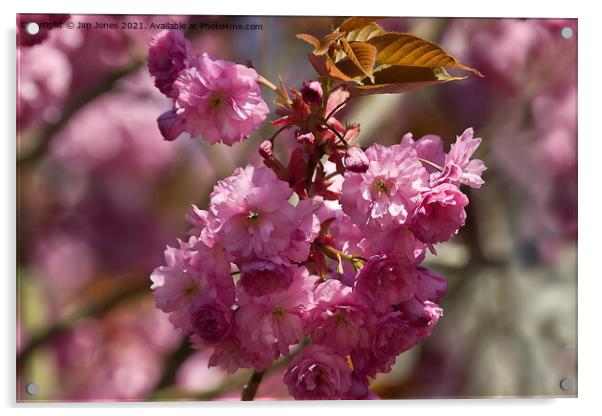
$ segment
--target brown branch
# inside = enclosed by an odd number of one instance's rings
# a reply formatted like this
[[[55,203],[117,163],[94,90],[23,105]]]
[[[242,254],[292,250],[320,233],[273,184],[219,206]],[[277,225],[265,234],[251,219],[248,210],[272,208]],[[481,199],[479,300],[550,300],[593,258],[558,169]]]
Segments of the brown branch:
[[[168,355],[165,363],[163,366],[163,372],[161,377],[155,386],[149,397],[153,396],[155,392],[162,390],[171,386],[175,383],[177,372],[181,365],[191,356],[194,351],[191,347],[187,337],[183,337],[181,342],[177,349],[172,352]]]
[[[266,371],[257,372],[259,371],[254,371],[249,381],[243,388],[241,398],[242,401],[253,401],[255,397],[256,393]]]

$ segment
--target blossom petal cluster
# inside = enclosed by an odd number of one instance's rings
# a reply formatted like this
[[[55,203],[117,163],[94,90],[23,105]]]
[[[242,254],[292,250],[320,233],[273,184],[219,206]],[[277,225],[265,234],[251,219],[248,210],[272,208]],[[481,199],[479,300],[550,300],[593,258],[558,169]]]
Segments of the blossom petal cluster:
[[[341,87],[333,89],[319,81],[307,81],[299,91],[281,89],[277,120],[271,122],[281,130],[292,129],[292,149],[287,166],[274,153],[274,137],[263,142],[258,149],[264,164],[240,167],[214,186],[206,211],[193,206],[186,218],[191,223],[187,239],[165,251],[165,263],[151,274],[156,306],[168,314],[173,325],[191,337],[192,345],[213,348],[209,366],[220,366],[230,372],[249,367],[261,373],[282,357],[290,357],[283,379],[294,399],[372,399],[368,382],[379,373],[390,372],[397,356],[430,335],[444,311],[438,304],[448,288],[445,278],[421,265],[428,249],[453,237],[465,223],[468,198],[461,186],[481,187],[484,163],[472,157],[480,142],[468,128],[445,153],[442,139],[432,134],[415,140],[407,133],[398,144],[386,147],[376,143],[364,150],[352,141],[361,134],[359,124],[343,124],[335,117],[350,95]],[[185,131],[203,135],[208,141],[231,143],[248,134],[265,115],[253,70],[201,55],[181,60],[189,66],[179,71],[172,85],[174,109],[162,118],[167,130]],[[180,45],[170,60],[179,61],[187,47]],[[168,70],[161,79],[174,78]]]
[[[190,43],[179,30],[163,30],[152,38],[147,59],[149,71],[154,78],[156,87],[165,95],[173,100],[172,108],[158,117],[159,129],[166,140],[174,140],[183,133],[187,133],[192,137],[199,136],[213,144],[218,142],[231,145],[248,137],[266,118],[269,110],[262,96],[258,82],[258,76],[255,70],[242,65],[227,61],[212,59],[206,52],[192,57]]]

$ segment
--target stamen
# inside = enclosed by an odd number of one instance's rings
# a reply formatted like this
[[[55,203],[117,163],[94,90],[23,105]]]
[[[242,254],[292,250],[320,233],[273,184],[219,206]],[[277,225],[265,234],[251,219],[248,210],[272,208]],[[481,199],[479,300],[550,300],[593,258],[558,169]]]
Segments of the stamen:
[[[250,210],[247,216],[248,220],[252,222],[256,222],[259,220],[260,216],[258,212],[254,210]]]
[[[373,185],[376,190],[379,194],[388,194],[388,188],[386,182],[382,179],[378,179]]]
[[[210,100],[210,106],[213,108],[217,107],[224,101],[224,97],[220,94],[217,94],[217,93],[213,95]]]
[[[272,313],[274,319],[282,319],[284,314],[284,311],[282,307],[278,307],[274,309]]]

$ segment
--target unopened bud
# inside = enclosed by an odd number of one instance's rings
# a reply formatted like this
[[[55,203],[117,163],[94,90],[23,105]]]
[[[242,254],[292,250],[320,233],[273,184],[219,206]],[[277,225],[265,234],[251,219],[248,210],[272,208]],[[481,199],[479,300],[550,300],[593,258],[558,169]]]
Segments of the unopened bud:
[[[172,110],[170,110],[160,115],[157,120],[159,129],[162,135],[165,139],[170,141],[174,140],[181,134],[185,131],[186,125],[185,120],[180,117]]]
[[[297,131],[296,136],[297,141],[301,143],[313,144],[315,140],[315,137],[312,132],[308,131],[300,132],[302,131]]]
[[[344,159],[345,168],[349,171],[359,173],[363,173],[367,171],[369,166],[369,161],[367,157],[361,148],[357,146],[351,146],[347,149],[347,153]]]
[[[268,158],[272,156],[273,146],[272,148],[272,143],[268,140],[264,140],[260,145],[258,150],[260,155],[264,158]]]
[[[318,105],[322,103],[323,91],[321,85],[319,81],[311,81],[307,82],[304,82],[301,91],[302,97],[305,102],[309,104],[314,104]]]

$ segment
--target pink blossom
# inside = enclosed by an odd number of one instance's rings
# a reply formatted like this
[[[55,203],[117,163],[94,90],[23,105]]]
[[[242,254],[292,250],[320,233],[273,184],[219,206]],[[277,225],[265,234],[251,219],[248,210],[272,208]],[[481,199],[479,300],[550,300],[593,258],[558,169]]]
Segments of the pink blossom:
[[[420,200],[420,192],[425,190],[428,183],[428,175],[426,171],[418,160],[414,149],[398,145],[387,147],[375,144],[365,152],[370,162],[368,170],[364,173],[346,173],[342,189],[341,203],[344,211],[360,228],[368,230],[381,230],[387,227],[405,224],[409,221]]]
[[[420,301],[417,297],[400,305],[400,310],[404,313],[404,318],[408,321],[417,339],[417,341],[430,335],[434,327],[437,323],[439,319],[443,314],[443,309],[435,303],[431,301]]]
[[[406,266],[397,258],[389,256],[372,256],[362,268],[359,272],[353,289],[359,301],[366,307],[371,307],[378,312],[383,312],[391,308],[392,305],[401,303],[408,300],[413,296],[417,289],[417,278],[415,266]]]
[[[232,257],[218,244],[207,245],[202,239],[192,234],[186,242],[181,242],[181,246],[189,252],[190,259],[189,262],[193,268],[200,272],[209,272],[220,278],[215,281],[219,286],[223,286],[225,290],[231,290],[232,281],[230,273]]]
[[[356,349],[365,348],[369,345],[371,328],[376,319],[371,312],[359,304],[351,288],[334,279],[331,279],[317,286],[314,292],[314,299],[315,305],[309,312],[307,317],[306,330],[311,337],[314,344],[328,346],[345,355]]]
[[[241,265],[241,272],[240,283],[248,294],[252,296],[261,296],[281,290],[287,289],[293,281],[293,272],[291,268],[288,264],[277,264],[273,262],[265,260],[258,260],[256,261],[247,261]]]
[[[231,176],[219,182],[212,191],[207,220],[209,226],[204,231],[204,237],[210,236],[239,261],[251,258],[262,258],[266,259],[277,256],[291,245],[291,240],[299,222],[296,208],[287,201],[293,192],[287,183],[278,179],[273,171],[265,167],[256,167],[249,165],[244,168],[237,168]]]
[[[360,250],[364,256],[385,255],[396,256],[404,263],[408,265],[418,265],[425,259],[426,245],[417,239],[409,228],[405,227],[391,227],[380,232],[367,234],[359,243]]]
[[[188,232],[189,235],[200,237],[207,223],[207,219],[208,211],[199,209],[196,205],[192,204],[190,208],[185,217],[187,222],[192,225]],[[205,243],[211,246],[213,242]]]
[[[368,379],[365,375],[358,372],[354,370],[351,375],[351,387],[347,390],[342,398],[346,400],[356,400],[367,399],[370,394]]]
[[[337,201],[326,201],[325,204],[326,209],[323,209],[321,214],[326,217],[335,218],[329,228],[329,235],[332,236],[332,245],[339,250],[347,254],[354,256],[363,256],[364,252],[359,245],[365,234],[354,224],[348,216],[343,213]],[[343,283],[348,286],[353,286],[357,273],[353,266],[349,261],[342,262],[343,272],[340,278]],[[328,206],[334,208],[332,211]],[[334,217],[331,215],[337,215]]]
[[[429,269],[422,267],[417,267],[418,283],[418,289],[416,295],[417,298],[422,301],[430,301],[436,303],[440,301],[447,291],[447,282],[445,278]]]
[[[386,373],[390,371],[392,366],[395,362],[396,357],[403,352],[411,348],[418,340],[416,332],[410,322],[405,316],[403,312],[390,310],[389,312],[380,316],[375,327],[372,343],[370,348],[355,352],[351,355],[355,370],[370,377],[374,377],[379,372]]]
[[[467,185],[473,188],[479,188],[484,182],[481,177],[486,168],[483,162],[478,159],[470,159],[473,154],[476,150],[481,142],[480,138],[473,138],[474,132],[472,128],[468,128],[459,136],[457,136],[456,142],[452,144],[449,152],[446,156],[444,168],[443,172],[439,175],[433,183],[434,186],[444,182],[448,182],[454,184],[462,184]]]
[[[218,342],[227,336],[231,326],[233,313],[231,308],[224,306],[221,302],[213,301],[205,302],[195,310],[192,316],[192,323],[194,328],[193,343],[196,339],[202,343],[207,344],[212,344]]]
[[[415,297],[380,316],[374,328],[371,347],[351,352],[351,357],[355,371],[370,377],[375,377],[377,373],[386,373],[390,371],[398,355],[408,350],[421,340],[429,335],[443,313],[442,309],[432,301],[422,301]],[[425,296],[426,292],[420,295]]]
[[[164,94],[169,97],[175,97],[178,92],[174,90],[173,85],[180,71],[188,66],[191,60],[190,51],[190,42],[180,30],[162,30],[151,39],[148,57],[148,66],[150,74],[155,78],[155,86]]]
[[[391,311],[380,317],[376,326],[375,335],[373,340],[372,349],[376,353],[385,355],[396,356],[412,347],[417,340],[416,336],[410,323],[402,312],[398,311]]]
[[[303,350],[290,364],[284,375],[284,381],[287,385],[290,393],[296,400],[318,400],[341,399],[351,387],[351,370],[343,356],[331,349],[320,346],[310,345]]]
[[[211,367],[215,367],[219,366],[225,369],[229,373],[234,373],[240,368],[250,368],[251,366],[250,362],[241,353],[241,348],[240,341],[234,337],[227,337],[227,338],[215,346],[213,350],[213,353],[209,359],[208,366]]]
[[[443,183],[434,187],[423,194],[423,198],[415,213],[412,225],[412,229],[416,237],[425,243],[432,244],[449,240],[452,236],[456,234],[460,227],[464,225],[466,218],[466,213],[464,208],[468,203],[468,197],[464,194],[454,185],[447,183]]]
[[[403,147],[408,146],[414,148],[417,154],[417,157],[433,163],[433,164],[443,167],[445,160],[445,156],[442,139],[436,135],[426,135],[417,140],[413,140],[413,136],[412,133],[406,133],[402,138],[400,145]],[[436,172],[436,168],[428,164],[423,165],[429,174]]]
[[[369,377],[376,377],[377,373],[386,373],[390,372],[392,367],[395,363],[396,359],[396,355],[389,355],[376,352],[371,349],[363,349],[355,351],[350,354],[351,360],[353,364],[354,370]]]
[[[314,212],[318,210],[319,203],[313,199],[300,200],[295,207],[297,218],[297,227],[292,233],[289,246],[281,255],[293,262],[300,263],[304,262],[309,255],[310,245],[318,235],[320,230],[320,223]]]
[[[166,266],[161,266],[155,269],[151,275],[153,293],[155,298],[156,306],[160,309],[170,314],[170,320],[174,326],[188,332],[194,330],[193,314],[197,307],[209,300],[218,300],[226,306],[231,306],[234,301],[234,285],[231,276],[217,276],[212,269],[199,270],[190,265],[191,253],[186,250],[169,247],[165,251]]]
[[[347,150],[346,155],[344,159],[345,168],[352,172],[359,173],[363,173],[367,171],[369,166],[369,161],[367,157],[363,151],[359,146],[350,146]]]
[[[311,104],[320,105],[322,102],[323,92],[321,84],[319,81],[305,81],[300,91],[304,102]]]
[[[286,290],[262,296],[251,296],[244,290],[239,290],[239,301],[240,307],[237,317],[240,338],[246,348],[251,351],[267,347],[270,348],[275,345],[281,354],[288,355],[290,346],[299,343],[304,335],[302,318],[312,304],[312,294],[317,278],[309,275],[307,269],[301,267],[293,266],[289,270],[293,281]]]
[[[189,67],[180,72],[174,84],[176,114],[186,121],[186,130],[191,136],[195,137],[200,135],[212,144],[220,142],[230,145],[247,137],[266,119],[269,110],[262,97],[255,70],[235,63],[219,60],[213,60],[204,52],[193,59]]]
[[[230,330],[230,335],[218,343],[214,345],[214,351],[209,361],[209,367],[218,366],[225,368],[228,372],[232,373],[241,368],[253,368],[258,371],[262,371],[270,367],[279,354],[276,344],[268,343],[265,338],[259,337],[250,342],[244,342],[248,340],[246,336],[251,328],[247,328],[239,326],[239,317],[246,313],[239,308],[234,314],[234,321]],[[255,333],[258,335],[261,327],[257,327]]]

